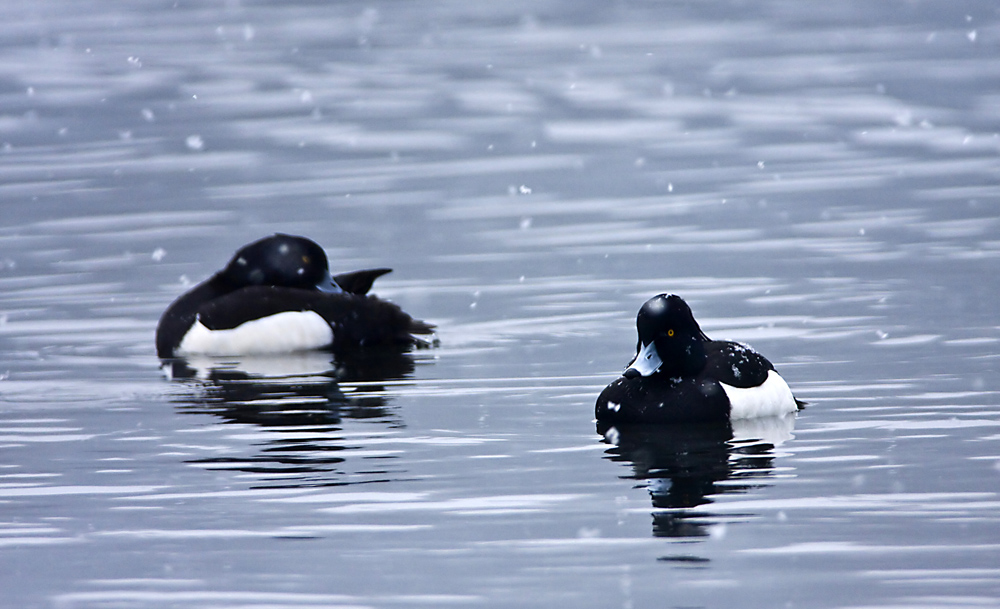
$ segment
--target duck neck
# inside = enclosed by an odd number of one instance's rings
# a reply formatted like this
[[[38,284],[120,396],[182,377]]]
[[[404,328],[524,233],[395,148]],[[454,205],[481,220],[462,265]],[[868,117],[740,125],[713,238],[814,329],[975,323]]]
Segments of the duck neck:
[[[660,372],[670,377],[688,377],[697,375],[705,368],[707,361],[707,356],[704,342],[696,339],[681,345],[675,344],[665,349],[659,348],[663,362]]]

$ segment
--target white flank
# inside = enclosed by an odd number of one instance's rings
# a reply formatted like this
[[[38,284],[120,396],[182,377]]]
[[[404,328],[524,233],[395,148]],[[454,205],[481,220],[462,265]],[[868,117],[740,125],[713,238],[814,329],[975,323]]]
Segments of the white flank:
[[[744,419],[760,417],[773,417],[797,411],[798,407],[791,391],[784,379],[774,371],[770,369],[767,380],[760,386],[749,388],[739,388],[720,383],[727,395],[731,405],[730,419]]]
[[[318,314],[312,311],[284,312],[244,323],[232,329],[211,331],[197,319],[185,335],[176,353],[181,356],[196,354],[213,356],[282,353],[322,348],[331,344],[333,340],[333,328]]]

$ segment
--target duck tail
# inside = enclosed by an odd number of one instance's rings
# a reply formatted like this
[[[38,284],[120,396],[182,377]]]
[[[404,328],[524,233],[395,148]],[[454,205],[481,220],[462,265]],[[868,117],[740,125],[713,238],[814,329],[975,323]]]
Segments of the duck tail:
[[[427,322],[415,319],[412,319],[408,331],[410,340],[415,348],[420,349],[425,349],[435,347],[439,344],[438,339],[432,336],[436,330],[436,326]],[[426,336],[430,338],[420,338]]]

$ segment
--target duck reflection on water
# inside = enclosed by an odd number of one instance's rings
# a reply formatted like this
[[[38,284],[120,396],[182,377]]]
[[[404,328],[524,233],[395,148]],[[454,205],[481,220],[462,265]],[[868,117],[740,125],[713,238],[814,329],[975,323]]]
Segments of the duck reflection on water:
[[[710,534],[711,526],[719,522],[707,507],[721,494],[748,492],[752,489],[767,486],[766,480],[774,474],[774,448],[792,437],[795,414],[785,416],[744,420],[670,425],[598,425],[598,432],[611,447],[605,453],[607,459],[629,465],[631,472],[621,478],[639,481],[636,488],[647,488],[652,502],[653,535],[657,537],[704,537]]]
[[[347,484],[394,478],[386,456],[380,464],[366,463],[364,474],[352,474],[345,464],[347,451],[363,449],[363,438],[345,432],[345,419],[367,419],[381,426],[366,430],[373,435],[404,426],[402,420],[390,405],[386,389],[390,384],[408,378],[417,364],[412,353],[378,350],[351,357],[335,356],[329,352],[315,351],[267,356],[177,358],[167,362],[164,369],[170,379],[184,386],[184,391],[174,401],[182,414],[213,414],[228,424],[249,424],[261,427],[272,433],[253,456],[218,456],[187,461],[216,469],[234,469],[259,475],[269,481],[268,488]]]
[[[339,423],[343,416],[350,418],[376,418],[388,416],[383,382],[402,380],[413,372],[416,362],[411,354],[394,352],[335,358],[330,352],[311,351],[271,356],[205,357],[170,360],[164,368],[170,379],[184,384],[192,390],[181,400],[187,412],[205,412],[220,416],[231,422],[276,426],[301,425],[323,423]],[[355,390],[346,395],[341,385],[351,385]]]

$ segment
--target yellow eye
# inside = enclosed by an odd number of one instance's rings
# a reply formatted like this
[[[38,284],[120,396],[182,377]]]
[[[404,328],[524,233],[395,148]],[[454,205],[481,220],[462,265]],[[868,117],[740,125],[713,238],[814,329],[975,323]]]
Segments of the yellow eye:
[[[668,329],[667,334],[670,337],[674,336],[674,330],[672,329]]]

